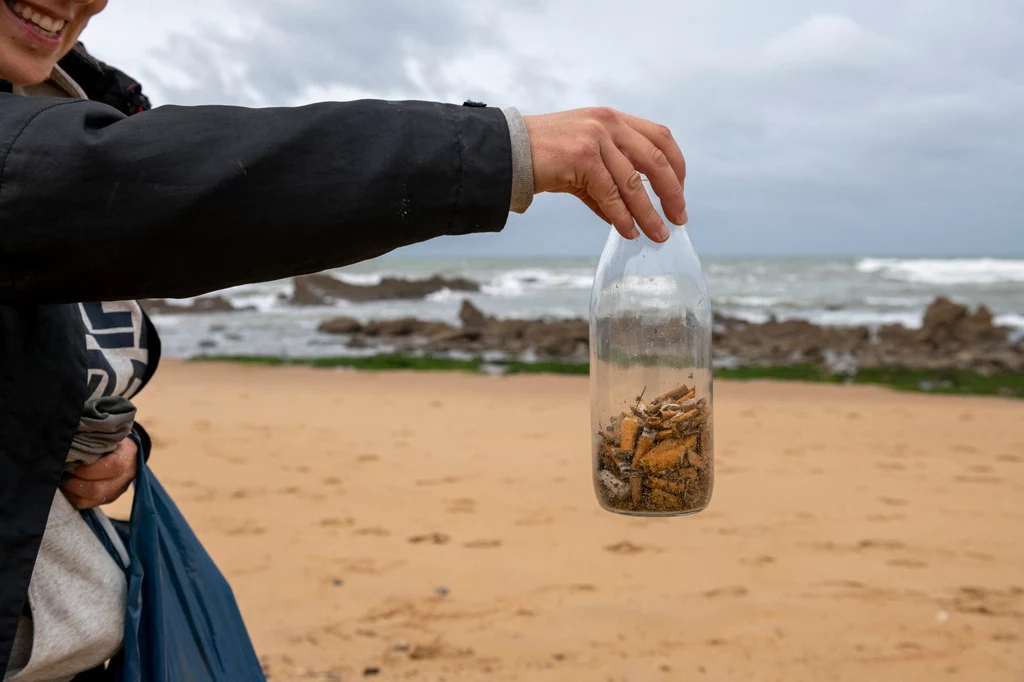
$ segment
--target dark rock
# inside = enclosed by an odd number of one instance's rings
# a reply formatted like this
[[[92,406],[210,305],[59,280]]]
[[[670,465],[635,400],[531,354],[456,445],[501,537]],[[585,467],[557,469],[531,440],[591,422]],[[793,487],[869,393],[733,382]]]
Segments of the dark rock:
[[[357,333],[362,330],[363,325],[356,319],[349,317],[337,317],[326,320],[318,326],[318,332],[329,334],[350,334]]]
[[[333,299],[338,298],[337,293],[339,293],[338,287],[347,287],[348,285],[327,275],[316,274],[293,278],[294,290],[291,299],[292,304],[305,306],[328,305]]]
[[[936,347],[940,346],[956,338],[956,329],[960,322],[967,318],[968,310],[966,306],[956,303],[945,297],[938,297],[928,308],[925,313],[922,327],[918,335],[920,339]]]
[[[464,300],[460,310],[459,317],[464,329],[471,330],[478,330],[483,328],[488,322],[488,318],[476,307],[468,300]]]
[[[988,306],[981,305],[974,313],[962,319],[956,327],[954,333],[955,338],[962,343],[976,343],[981,341],[1005,338],[1007,331],[994,326],[994,317]]]
[[[254,310],[254,307],[235,308],[224,296],[211,296],[194,299],[188,303],[173,304],[163,299],[147,299],[139,302],[148,315],[165,315],[233,312],[239,310]]]
[[[381,671],[379,667],[368,667],[364,669],[363,674],[364,677],[376,676],[380,675]]]
[[[449,325],[439,322],[419,320],[415,318],[401,318],[393,320],[374,321],[367,324],[361,330],[364,335],[376,337],[397,337],[420,336],[429,338],[453,329]]]
[[[481,288],[478,282],[462,278],[449,279],[438,276],[423,280],[409,280],[398,278],[385,278],[377,285],[355,285],[344,282],[325,274],[314,274],[294,278],[294,293],[291,301],[296,305],[325,305],[336,299],[358,302],[364,302],[384,300],[416,300],[445,289],[456,291],[477,292]]]
[[[564,321],[535,321],[526,325],[522,332],[522,337],[527,347],[532,348],[539,355],[552,358],[568,358],[582,355],[589,341],[589,326],[587,322],[582,320],[566,320]]]
[[[356,336],[352,338],[345,344],[347,348],[358,350],[370,348],[373,345],[364,337],[360,336]]]

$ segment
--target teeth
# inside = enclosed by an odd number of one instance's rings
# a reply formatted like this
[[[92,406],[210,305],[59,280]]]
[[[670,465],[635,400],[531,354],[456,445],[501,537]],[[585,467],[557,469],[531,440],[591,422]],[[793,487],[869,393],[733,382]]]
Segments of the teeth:
[[[66,23],[64,19],[57,19],[42,13],[18,0],[12,3],[8,3],[14,12],[27,21],[31,22],[41,29],[44,34],[53,37],[63,29]]]

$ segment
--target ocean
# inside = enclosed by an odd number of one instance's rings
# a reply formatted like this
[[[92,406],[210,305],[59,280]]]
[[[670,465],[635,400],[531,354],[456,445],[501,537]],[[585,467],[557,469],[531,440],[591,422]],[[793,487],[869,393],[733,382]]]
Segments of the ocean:
[[[190,357],[198,355],[262,355],[305,357],[369,354],[375,351],[346,349],[343,340],[316,332],[319,322],[334,316],[350,316],[363,321],[407,317],[458,323],[458,309],[466,298],[487,314],[502,318],[586,318],[596,259],[496,258],[458,259],[418,259],[387,257],[332,271],[331,275],[352,284],[374,284],[386,276],[416,279],[437,275],[468,278],[481,283],[481,293],[440,292],[424,300],[360,303],[338,302],[329,307],[295,308],[286,302],[293,286],[290,280],[243,286],[219,292],[237,306],[255,306],[256,311],[204,314],[161,315],[154,317],[168,357]],[[770,319],[804,319],[819,325],[841,326],[898,324],[918,328],[927,305],[941,294],[972,306],[986,304],[996,315],[996,323],[1013,328],[1015,337],[1024,337],[1024,259],[944,259],[858,258],[850,259],[704,259],[704,267],[715,312],[758,323]]]

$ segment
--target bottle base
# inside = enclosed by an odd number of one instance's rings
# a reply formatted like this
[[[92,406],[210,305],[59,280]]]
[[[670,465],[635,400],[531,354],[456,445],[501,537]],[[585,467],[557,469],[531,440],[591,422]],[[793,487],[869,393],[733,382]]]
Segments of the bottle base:
[[[706,510],[707,506],[688,510],[670,511],[651,511],[617,508],[600,505],[603,510],[617,515],[638,518],[678,518],[692,516]]]

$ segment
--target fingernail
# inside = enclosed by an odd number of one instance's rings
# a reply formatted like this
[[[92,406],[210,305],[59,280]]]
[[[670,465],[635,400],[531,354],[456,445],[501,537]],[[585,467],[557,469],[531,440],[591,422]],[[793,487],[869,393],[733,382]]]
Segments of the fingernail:
[[[663,242],[668,239],[670,234],[668,228],[662,224],[656,231],[656,240],[659,242]]]
[[[634,240],[639,238],[639,232],[636,227],[632,227],[630,230],[628,238],[631,240]]]

